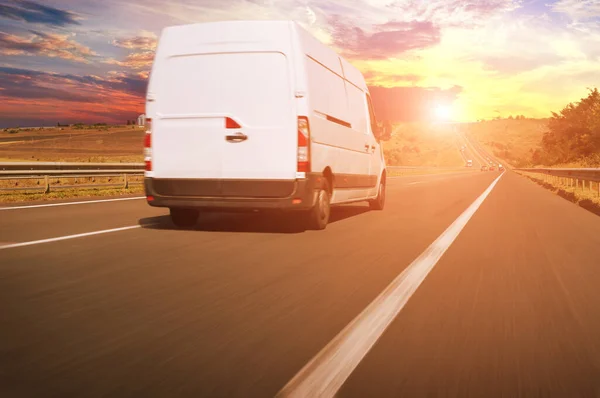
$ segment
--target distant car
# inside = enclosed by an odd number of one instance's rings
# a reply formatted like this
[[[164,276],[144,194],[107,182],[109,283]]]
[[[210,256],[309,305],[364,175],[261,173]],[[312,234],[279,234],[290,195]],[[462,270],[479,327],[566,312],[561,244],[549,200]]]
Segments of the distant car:
[[[492,164],[489,168],[489,171],[495,171],[495,168]]]
[[[486,165],[482,165],[481,167],[481,171],[487,171],[487,166]]]
[[[504,167],[500,164],[498,166],[498,171],[504,171]]]
[[[472,164],[472,160],[468,159],[470,160],[467,160],[467,165],[465,166],[469,167],[472,167],[473,163]]]

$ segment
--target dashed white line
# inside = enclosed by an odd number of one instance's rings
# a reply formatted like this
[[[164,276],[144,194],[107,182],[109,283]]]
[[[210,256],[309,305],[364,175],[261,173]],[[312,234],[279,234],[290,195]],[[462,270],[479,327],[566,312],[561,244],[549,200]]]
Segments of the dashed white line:
[[[94,200],[73,202],[53,203],[48,204],[32,205],[20,206],[4,207],[0,207],[0,211],[5,210],[15,210],[37,208],[50,207],[61,206],[76,205],[97,203],[110,202],[122,201],[133,200],[145,199],[145,195],[140,197],[136,197],[118,198],[110,199]]]
[[[372,303],[349,324],[326,346],[278,393],[276,397],[333,397],[353,371],[395,318],[425,278],[456,238],[492,190],[502,176],[501,173],[491,184],[432,244],[399,275],[392,282]]]
[[[78,234],[39,240],[24,242],[9,244],[1,245],[0,250],[21,247],[34,245],[59,241],[73,239],[90,236],[109,233],[141,228],[141,225],[135,225],[131,226],[110,229]]]

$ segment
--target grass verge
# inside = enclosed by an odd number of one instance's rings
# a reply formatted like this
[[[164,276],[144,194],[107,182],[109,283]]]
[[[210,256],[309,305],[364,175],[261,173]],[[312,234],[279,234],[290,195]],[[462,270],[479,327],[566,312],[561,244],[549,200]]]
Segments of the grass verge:
[[[37,201],[47,201],[63,199],[80,198],[88,198],[108,196],[126,196],[134,194],[144,194],[144,189],[142,185],[135,185],[126,189],[122,188],[80,188],[55,190],[46,194],[38,190],[36,191],[0,192],[0,203],[9,203]]]
[[[570,201],[591,212],[597,215],[600,215],[600,197],[598,187],[598,183],[593,182],[591,188],[588,181],[586,183],[586,187],[582,188],[581,182],[579,182],[579,187],[571,186],[566,183],[566,180],[555,179],[546,177],[542,174],[519,171],[514,171],[517,173],[533,181],[539,185],[553,192],[559,196]]]

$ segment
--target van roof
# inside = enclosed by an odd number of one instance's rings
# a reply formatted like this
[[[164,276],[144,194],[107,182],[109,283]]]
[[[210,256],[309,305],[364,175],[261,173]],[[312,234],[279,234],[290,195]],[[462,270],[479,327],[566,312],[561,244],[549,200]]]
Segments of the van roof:
[[[192,41],[196,44],[217,44],[229,41],[240,42],[240,37],[244,37],[247,41],[271,43],[282,43],[282,47],[287,47],[281,42],[289,40],[289,35],[280,34],[279,30],[295,31],[305,52],[344,78],[364,91],[368,92],[368,88],[362,74],[358,69],[327,45],[319,40],[294,20],[224,20],[170,26],[164,28],[161,34],[161,39],[166,39],[172,43],[170,50],[176,52],[186,45],[180,40],[181,36],[188,38],[185,42]],[[212,34],[207,34],[208,30]]]

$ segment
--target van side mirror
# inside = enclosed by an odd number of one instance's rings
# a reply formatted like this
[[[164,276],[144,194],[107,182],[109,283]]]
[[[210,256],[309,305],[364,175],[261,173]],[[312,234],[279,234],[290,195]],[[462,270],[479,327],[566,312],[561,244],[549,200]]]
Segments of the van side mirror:
[[[391,128],[388,124],[384,124],[380,126],[379,125],[376,134],[376,138],[383,141],[388,141],[391,137]]]

